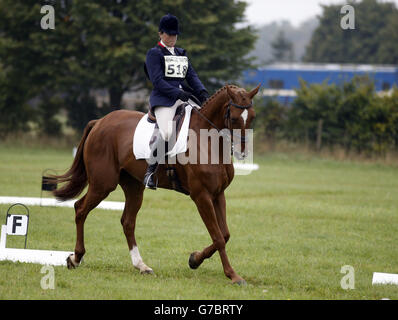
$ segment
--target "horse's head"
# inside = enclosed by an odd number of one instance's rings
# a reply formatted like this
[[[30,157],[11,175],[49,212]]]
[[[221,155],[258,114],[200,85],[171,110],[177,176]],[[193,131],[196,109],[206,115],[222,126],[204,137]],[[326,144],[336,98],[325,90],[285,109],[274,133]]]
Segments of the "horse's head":
[[[225,118],[225,127],[233,131],[233,143],[235,148],[234,155],[240,160],[244,159],[247,155],[246,146],[247,140],[246,133],[246,129],[250,129],[256,115],[252,103],[252,99],[258,92],[261,85],[259,85],[248,93],[245,89],[227,86],[227,92],[230,99],[228,103],[224,118]],[[240,144],[240,149],[235,147]],[[240,132],[240,135],[236,134]]]

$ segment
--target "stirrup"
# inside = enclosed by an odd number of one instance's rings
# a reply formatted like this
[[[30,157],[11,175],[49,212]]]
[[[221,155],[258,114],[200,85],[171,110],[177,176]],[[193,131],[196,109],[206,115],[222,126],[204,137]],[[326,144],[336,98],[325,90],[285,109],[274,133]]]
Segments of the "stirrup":
[[[145,177],[144,182],[145,188],[146,188],[150,189],[155,190],[157,189],[158,181],[157,177],[155,176],[154,178],[155,172],[151,172],[148,176]],[[153,179],[156,179],[154,183]]]

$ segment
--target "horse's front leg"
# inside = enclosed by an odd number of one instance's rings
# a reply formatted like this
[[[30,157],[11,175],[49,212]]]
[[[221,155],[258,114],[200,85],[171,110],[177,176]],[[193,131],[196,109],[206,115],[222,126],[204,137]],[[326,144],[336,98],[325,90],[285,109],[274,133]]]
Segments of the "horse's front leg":
[[[219,227],[224,237],[225,243],[227,243],[230,237],[230,235],[227,224],[226,219],[226,202],[224,192],[221,192],[216,198],[213,202],[214,207],[217,221]],[[200,252],[196,251],[191,254],[189,260],[189,266],[193,269],[197,269],[202,263],[206,259],[210,258],[217,250],[214,244],[212,244],[204,249]]]
[[[202,191],[197,194],[191,194],[191,197],[195,203],[202,218],[211,237],[213,242],[212,246],[209,247],[203,250],[203,255],[206,256],[213,253],[217,249],[219,252],[225,275],[232,280],[233,283],[243,284],[245,282],[234,270],[230,264],[226,253],[225,246],[226,242],[222,231],[217,220],[216,210],[210,195],[207,191]]]

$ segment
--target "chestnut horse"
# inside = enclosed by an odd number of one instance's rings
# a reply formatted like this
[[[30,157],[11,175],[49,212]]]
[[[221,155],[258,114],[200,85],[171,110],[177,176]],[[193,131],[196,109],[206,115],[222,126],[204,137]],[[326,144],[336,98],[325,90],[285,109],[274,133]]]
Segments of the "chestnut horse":
[[[84,223],[88,214],[120,184],[125,194],[125,205],[121,221],[128,245],[133,265],[143,273],[153,273],[152,269],[145,264],[140,255],[135,238],[136,217],[142,203],[144,189],[143,180],[147,165],[147,160],[137,160],[133,153],[133,133],[144,113],[135,111],[119,110],[110,113],[101,119],[89,121],[85,129],[72,166],[64,175],[54,176],[59,184],[65,182],[61,188],[52,192],[58,200],[64,201],[77,197],[88,184],[87,193],[79,200],[75,202],[75,219],[77,234],[74,254],[68,257],[67,262],[68,268],[74,268],[79,265],[85,252],[84,241]],[[234,283],[245,284],[244,280],[234,270],[229,263],[225,248],[230,235],[226,220],[226,201],[224,192],[234,177],[234,164],[224,164],[221,160],[219,164],[175,164],[175,168],[183,188],[195,203],[202,219],[212,239],[212,244],[201,251],[193,252],[189,258],[189,266],[194,270],[206,259],[211,257],[218,249],[225,274]],[[239,87],[227,85],[220,89],[203,104],[202,108],[191,112],[190,129],[195,131],[199,137],[200,129],[240,129],[242,133],[249,127],[255,116],[252,100],[259,90],[259,86],[249,92]],[[158,187],[172,189],[171,183],[165,169],[166,164],[161,164],[157,170]],[[240,143],[244,144],[246,138],[242,135]],[[197,144],[198,154],[201,145]]]

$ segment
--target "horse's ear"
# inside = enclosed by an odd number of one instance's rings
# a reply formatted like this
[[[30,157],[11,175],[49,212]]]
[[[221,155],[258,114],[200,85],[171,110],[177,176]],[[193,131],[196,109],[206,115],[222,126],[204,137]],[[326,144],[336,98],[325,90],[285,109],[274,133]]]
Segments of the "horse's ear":
[[[254,99],[252,98],[258,93],[260,86],[261,88],[261,82],[258,86],[251,91],[249,93],[249,95],[248,93],[250,99]]]
[[[237,95],[236,95],[230,87],[228,84],[226,87],[227,88],[227,92],[229,96],[233,101],[237,101],[238,99]]]

